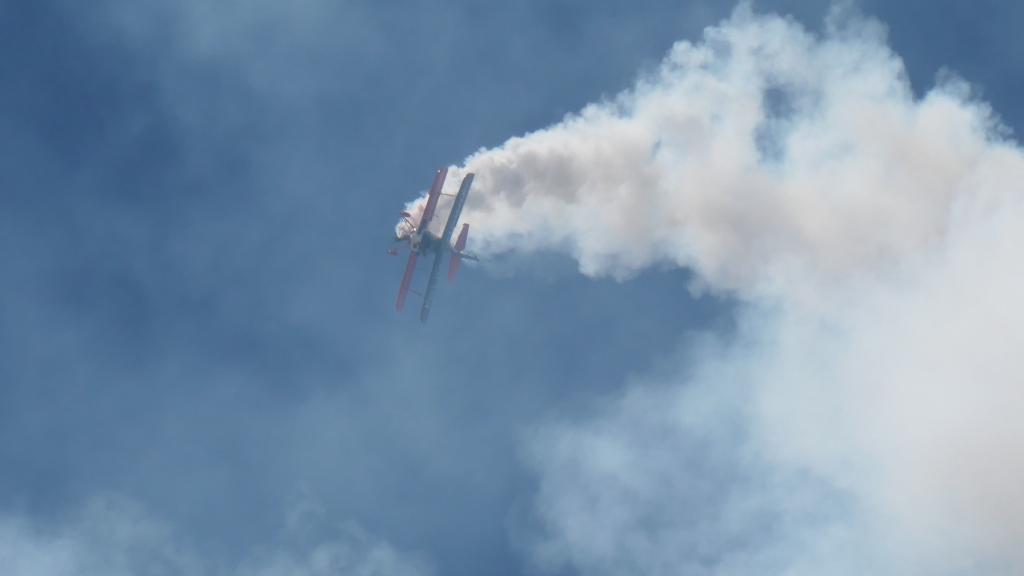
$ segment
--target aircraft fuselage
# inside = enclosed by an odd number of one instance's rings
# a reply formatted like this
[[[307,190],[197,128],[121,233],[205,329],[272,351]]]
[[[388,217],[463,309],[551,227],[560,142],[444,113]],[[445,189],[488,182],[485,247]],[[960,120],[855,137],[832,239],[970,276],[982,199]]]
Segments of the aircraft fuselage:
[[[425,255],[440,251],[442,240],[428,231],[422,233],[417,231],[409,236],[409,244],[412,251],[422,255]]]

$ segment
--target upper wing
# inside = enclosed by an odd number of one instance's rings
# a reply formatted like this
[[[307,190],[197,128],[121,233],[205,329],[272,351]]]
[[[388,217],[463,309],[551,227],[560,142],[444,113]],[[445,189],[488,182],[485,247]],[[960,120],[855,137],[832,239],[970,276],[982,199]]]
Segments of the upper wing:
[[[439,250],[435,255],[426,289],[423,296],[423,302],[420,317],[421,322],[426,322],[429,315],[431,305],[434,291],[438,278],[440,266],[442,259],[442,254]]]
[[[471,186],[474,179],[474,173],[469,173],[464,177],[454,202],[442,235],[444,245],[448,246],[459,218],[464,204],[466,201]]]
[[[403,309],[406,297],[408,293],[413,277],[418,255],[416,252],[410,252],[410,254],[401,283],[400,289],[396,303],[396,308],[399,312]]]
[[[433,217],[447,173],[447,167],[438,170],[430,190],[426,206],[417,227],[418,230],[425,231],[429,225]]]

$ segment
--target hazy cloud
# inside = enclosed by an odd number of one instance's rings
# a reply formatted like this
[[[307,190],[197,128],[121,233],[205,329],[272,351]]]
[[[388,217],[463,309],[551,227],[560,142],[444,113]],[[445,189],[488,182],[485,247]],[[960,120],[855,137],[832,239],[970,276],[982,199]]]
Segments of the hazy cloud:
[[[912,92],[901,60],[886,45],[884,26],[843,10],[834,11],[822,35],[812,34],[790,19],[754,13],[742,5],[731,18],[705,32],[703,43],[676,43],[658,72],[610,101],[590,105],[562,122],[474,154],[451,173],[477,172],[477,187],[464,217],[476,227],[475,247],[486,254],[556,250],[575,256],[584,274],[625,277],[652,265],[675,265],[694,270],[699,285],[741,297],[738,338],[683,353],[683,369],[639,383],[586,420],[551,425],[534,437],[531,459],[541,477],[536,509],[547,530],[535,547],[542,566],[572,566],[586,574],[706,574],[1016,573],[1024,566],[1017,543],[1024,537],[1024,513],[1015,489],[1024,481],[1019,418],[1022,332],[1016,311],[1024,273],[1018,255],[1024,211],[1018,187],[1024,176],[1024,156],[985,103],[972,97],[968,84],[947,73],[920,98]]]
[[[220,575],[227,576],[323,576],[341,574],[357,576],[426,576],[433,573],[418,558],[400,553],[386,542],[373,538],[355,524],[345,523],[333,528],[331,537],[321,540],[310,539],[312,524],[319,522],[315,509],[298,506],[282,533],[278,547],[255,550],[233,568],[195,552],[189,539],[175,532],[134,503],[113,495],[95,499],[84,508],[54,526],[12,515],[0,517],[0,560],[7,574],[14,576],[176,576]]]

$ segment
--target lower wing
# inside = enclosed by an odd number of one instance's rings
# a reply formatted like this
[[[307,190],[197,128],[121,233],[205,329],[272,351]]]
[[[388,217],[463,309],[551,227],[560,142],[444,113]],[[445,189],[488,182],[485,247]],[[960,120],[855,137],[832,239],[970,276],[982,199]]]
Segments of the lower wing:
[[[438,279],[440,266],[442,259],[442,254],[439,250],[435,255],[427,285],[423,298],[423,303],[420,316],[421,322],[426,322],[429,315],[430,309],[435,288]]]
[[[402,310],[412,281],[418,256],[417,252],[411,251],[401,283],[399,292],[396,303],[396,308],[399,312]]]

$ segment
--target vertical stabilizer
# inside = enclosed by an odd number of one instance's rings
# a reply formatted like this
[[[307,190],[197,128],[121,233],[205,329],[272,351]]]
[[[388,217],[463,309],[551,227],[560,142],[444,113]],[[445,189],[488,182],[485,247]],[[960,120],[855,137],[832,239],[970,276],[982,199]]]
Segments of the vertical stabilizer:
[[[449,266],[448,277],[449,281],[454,280],[460,267],[462,259],[462,253],[467,243],[469,227],[468,223],[464,223],[453,249]]]

